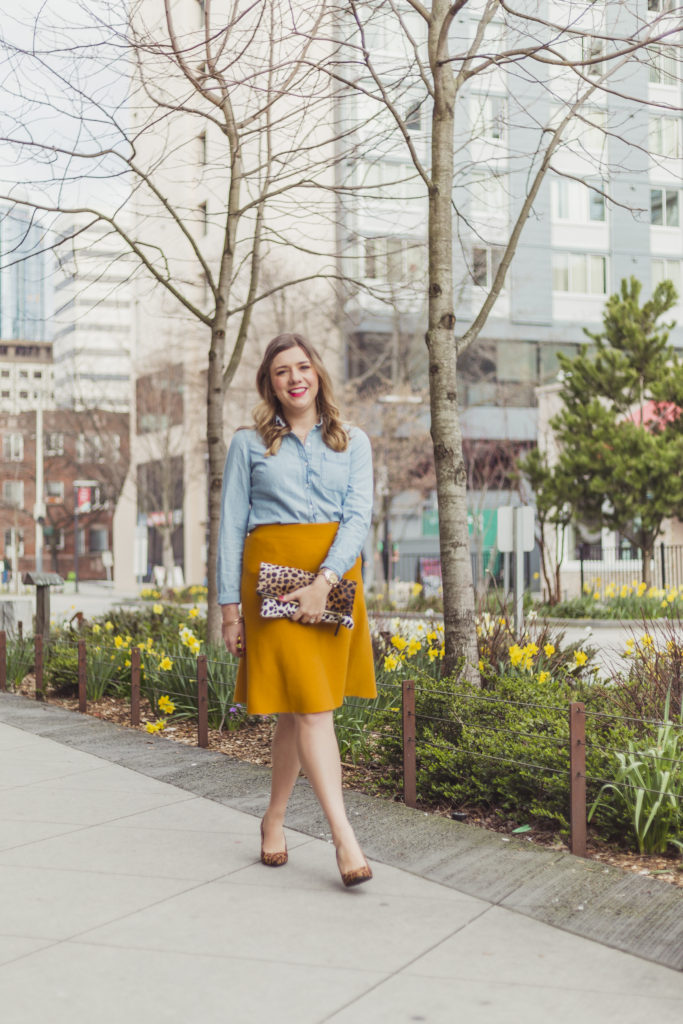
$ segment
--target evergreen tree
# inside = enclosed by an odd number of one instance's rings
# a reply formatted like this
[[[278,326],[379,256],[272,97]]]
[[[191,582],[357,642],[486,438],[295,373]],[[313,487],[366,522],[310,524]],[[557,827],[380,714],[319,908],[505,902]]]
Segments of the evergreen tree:
[[[569,508],[573,519],[595,528],[605,527],[621,532],[643,555],[643,578],[649,585],[654,545],[664,520],[683,513],[683,365],[668,338],[672,324],[658,321],[677,302],[677,294],[670,280],[658,284],[651,299],[640,306],[641,283],[633,278],[621,282],[620,291],[609,298],[603,316],[603,329],[598,334],[585,330],[594,346],[583,345],[575,358],[560,355],[562,409],[551,421],[560,454],[552,466],[536,455],[521,467],[529,473],[540,504],[551,520],[560,523]]]

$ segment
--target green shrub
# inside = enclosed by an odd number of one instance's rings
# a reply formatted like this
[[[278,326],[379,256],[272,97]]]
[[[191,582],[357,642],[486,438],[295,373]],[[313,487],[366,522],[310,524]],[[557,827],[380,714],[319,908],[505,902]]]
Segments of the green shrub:
[[[416,736],[418,797],[428,803],[453,806],[480,806],[497,808],[515,819],[536,819],[567,830],[569,809],[569,702],[584,699],[588,708],[597,711],[609,706],[602,689],[549,679],[541,683],[536,675],[516,673],[499,678],[494,690],[481,691],[462,682],[431,679],[423,675],[416,679]],[[590,720],[590,743],[587,752],[587,775],[603,779],[611,764],[611,755],[603,748],[623,745],[632,734],[623,723],[607,718]],[[402,742],[399,716],[393,716],[379,733],[376,752],[384,763],[400,771],[402,764]],[[614,838],[625,832],[613,807],[604,806],[596,820],[596,827],[605,837]],[[599,783],[588,783],[590,798],[596,797]]]
[[[47,646],[44,667],[45,683],[56,697],[74,697],[78,695],[78,650],[76,644],[72,643],[51,644]]]
[[[21,685],[24,678],[33,668],[34,660],[34,644],[32,639],[17,636],[7,637],[6,656],[6,681],[9,690],[17,690]]]
[[[630,825],[640,853],[659,854],[665,853],[669,844],[674,845],[683,853],[683,716],[679,715],[678,725],[669,719],[669,701],[667,696],[664,711],[664,722],[657,727],[647,726],[647,735],[628,740],[626,751],[615,751],[616,769],[613,782],[607,782],[601,788],[589,812],[589,821],[598,808],[604,805],[606,795],[610,794]]]

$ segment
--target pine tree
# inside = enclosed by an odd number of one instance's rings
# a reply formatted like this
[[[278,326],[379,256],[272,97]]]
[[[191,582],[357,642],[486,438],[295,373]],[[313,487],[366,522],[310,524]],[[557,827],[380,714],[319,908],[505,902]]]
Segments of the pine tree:
[[[584,330],[594,346],[583,345],[575,358],[560,355],[562,409],[551,421],[560,454],[552,467],[536,456],[527,464],[540,505],[558,523],[568,508],[574,520],[595,528],[606,527],[624,535],[642,553],[644,581],[650,583],[654,545],[665,519],[683,514],[683,365],[668,338],[672,324],[658,321],[677,302],[677,294],[671,281],[660,282],[649,301],[640,306],[641,283],[633,278],[621,282],[620,291],[609,298],[603,316],[603,329],[598,334]]]

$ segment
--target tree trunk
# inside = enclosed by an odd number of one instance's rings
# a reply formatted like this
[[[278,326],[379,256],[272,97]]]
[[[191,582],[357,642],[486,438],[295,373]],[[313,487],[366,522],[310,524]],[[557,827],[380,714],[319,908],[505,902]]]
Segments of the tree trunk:
[[[227,320],[227,310],[223,298],[219,297],[212,330],[208,367],[207,398],[207,438],[209,483],[208,490],[208,512],[209,522],[207,560],[208,609],[207,614],[207,638],[210,643],[219,643],[221,639],[221,612],[217,600],[217,585],[216,574],[221,505],[223,469],[227,450],[224,438],[224,423],[223,404],[224,396],[223,373]]]
[[[453,282],[452,202],[455,84],[452,67],[448,60],[445,25],[451,4],[445,0],[434,0],[429,30],[429,52],[435,91],[433,110],[431,147],[432,163],[429,197],[429,273],[427,346],[429,355],[431,426],[436,471],[444,608],[445,657],[443,670],[450,674],[463,663],[465,678],[479,685],[474,599],[467,519],[466,477],[457,402],[455,324]]]
[[[652,565],[654,556],[654,538],[644,542],[642,547],[643,581],[649,589],[653,583]]]

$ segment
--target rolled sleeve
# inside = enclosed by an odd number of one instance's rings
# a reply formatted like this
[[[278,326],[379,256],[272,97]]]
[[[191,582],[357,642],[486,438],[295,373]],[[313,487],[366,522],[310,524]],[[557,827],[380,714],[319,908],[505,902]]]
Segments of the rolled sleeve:
[[[247,431],[238,431],[233,437],[227,456],[223,476],[217,564],[217,582],[218,604],[239,603],[243,552],[250,510],[250,480],[251,474]]]
[[[365,433],[357,428],[351,430],[349,480],[343,503],[342,517],[336,535],[323,564],[341,576],[351,568],[360,554],[366,539],[371,522],[373,505],[373,478],[372,451],[369,439]]]

